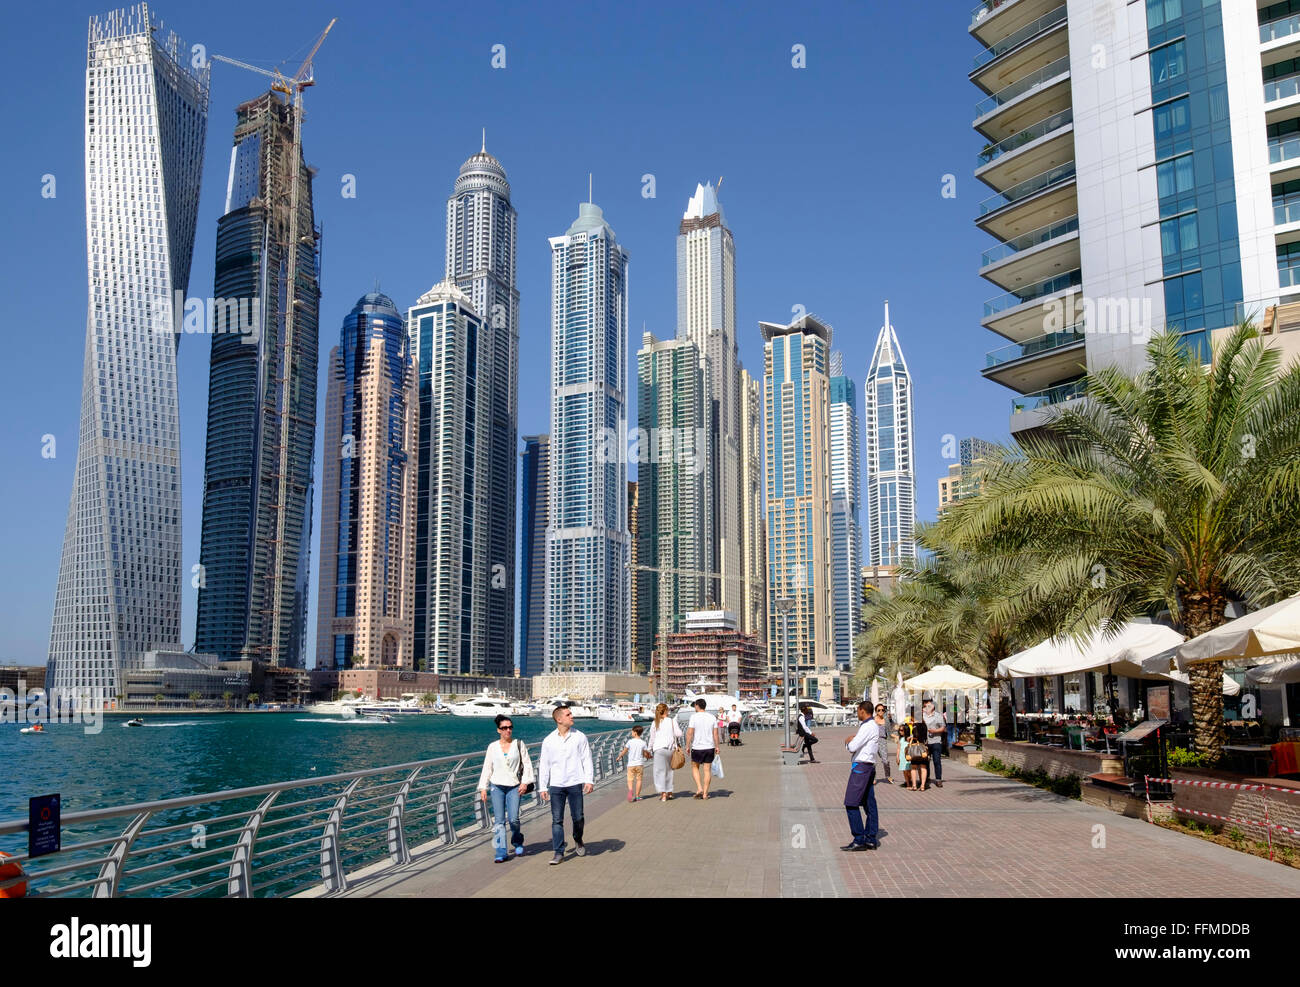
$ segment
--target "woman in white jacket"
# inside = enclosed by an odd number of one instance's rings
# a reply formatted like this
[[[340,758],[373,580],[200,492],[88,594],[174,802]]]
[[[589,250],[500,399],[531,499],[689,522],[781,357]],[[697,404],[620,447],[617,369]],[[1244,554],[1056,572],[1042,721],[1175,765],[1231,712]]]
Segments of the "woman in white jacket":
[[[671,766],[671,758],[674,749],[679,746],[683,737],[682,731],[674,718],[668,715],[668,706],[660,702],[655,709],[655,718],[649,734],[648,748],[653,754],[653,780],[661,802],[673,799],[673,772]]]
[[[523,838],[519,821],[520,796],[535,783],[534,773],[527,749],[522,742],[513,739],[513,721],[508,715],[500,714],[494,719],[500,739],[488,746],[478,786],[479,798],[486,803],[491,798],[494,826],[493,845],[497,864],[509,860],[509,846],[513,844],[515,856],[524,855]],[[508,821],[511,832],[510,845],[506,839],[506,827]]]

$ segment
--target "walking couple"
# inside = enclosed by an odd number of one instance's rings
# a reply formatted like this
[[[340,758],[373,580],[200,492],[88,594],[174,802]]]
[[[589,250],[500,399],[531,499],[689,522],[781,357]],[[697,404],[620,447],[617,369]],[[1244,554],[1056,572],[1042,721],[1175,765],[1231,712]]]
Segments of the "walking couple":
[[[693,797],[708,800],[710,786],[714,776],[723,777],[718,750],[721,744],[721,732],[717,718],[706,712],[706,702],[702,699],[697,699],[684,736],[675,719],[668,714],[668,707],[662,702],[657,706],[648,744],[654,758],[653,770],[655,786],[661,802],[673,799],[673,770],[685,765],[685,755],[682,749],[683,739],[691,754],[692,774],[697,789]]]

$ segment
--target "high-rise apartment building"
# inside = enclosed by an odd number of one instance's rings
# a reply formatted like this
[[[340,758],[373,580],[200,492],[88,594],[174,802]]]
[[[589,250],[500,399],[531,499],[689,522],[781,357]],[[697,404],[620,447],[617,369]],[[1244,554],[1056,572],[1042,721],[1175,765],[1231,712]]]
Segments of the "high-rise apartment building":
[[[868,526],[871,544],[867,561],[873,565],[894,565],[912,563],[916,556],[914,539],[915,501],[912,389],[910,375],[889,316],[889,308],[886,302],[884,324],[879,332],[864,385]]]
[[[523,529],[521,534],[520,675],[526,677],[542,674],[545,668],[546,536],[549,514],[550,434],[524,436],[524,449],[522,453],[522,507],[521,518]]]
[[[660,341],[646,332],[638,354],[638,437],[642,445],[638,452],[638,564],[649,568],[634,571],[633,589],[638,599],[638,634],[633,643],[635,663],[649,669],[654,648],[664,644],[664,634],[677,631],[686,612],[703,609],[716,602],[716,580],[711,577],[714,524],[712,486],[715,474],[711,468],[709,366],[696,343],[684,338]]]
[[[985,467],[985,459],[994,455],[997,448],[995,444],[976,437],[967,437],[959,441],[959,460],[961,468],[961,483],[958,494],[963,498],[973,496],[979,492]]]
[[[564,235],[549,238],[552,252],[552,399],[550,515],[547,536],[546,671],[627,672],[630,656],[628,619],[629,557],[626,486],[628,298],[627,287],[628,256],[598,206],[589,202],[579,205],[579,215]]]
[[[636,644],[639,633],[639,608],[635,584],[639,561],[638,547],[639,525],[639,482],[628,480],[627,485],[627,513],[629,533],[628,608],[628,637],[633,673],[650,674],[650,664],[637,666]]]
[[[832,561],[832,607],[835,663],[843,670],[852,665],[855,638],[860,622],[861,598],[860,575],[863,560],[859,503],[861,495],[860,435],[855,386],[852,378],[843,374],[843,356],[836,351],[831,358],[830,398],[831,541]]]
[[[330,353],[325,413],[320,584],[316,668],[376,667],[413,669],[418,406],[415,358],[403,318],[390,298],[377,292],[363,296],[344,320],[339,344]]]
[[[763,507],[763,480],[762,457],[763,416],[759,381],[742,368],[740,372],[740,528],[742,551],[742,604],[739,610],[739,626],[764,644],[767,631],[767,533]]]
[[[318,360],[319,234],[314,222],[311,171],[294,148],[295,108],[273,90],[238,107],[224,211],[217,228],[214,297],[249,301],[249,319],[238,333],[229,325],[214,326],[211,349],[196,649],[228,660],[254,658],[267,664],[303,668],[306,652]]]
[[[975,108],[974,128],[986,139],[974,173],[993,193],[980,204],[977,225],[995,241],[983,255],[979,272],[1001,292],[985,303],[981,324],[1007,341],[988,354],[983,374],[1015,391],[1010,425],[1013,433],[1040,425],[1057,405],[1081,397],[1083,373],[1111,364],[1135,372],[1143,363],[1149,333],[1168,328],[1184,335],[1185,346],[1207,354],[1207,334],[1247,316],[1258,317],[1275,299],[1300,293],[1300,242],[1293,234],[1300,216],[1300,105],[1295,41],[1299,35],[1292,5],[1238,0],[1152,0],[1126,5],[1067,0],[990,1],[976,8],[968,31],[980,46],[969,78],[985,94]]]
[[[471,578],[487,582],[489,604],[482,618],[486,621],[482,655],[475,654],[472,663],[490,675],[513,675],[515,576],[510,570],[515,558],[518,392],[518,325],[519,293],[516,287],[517,215],[510,201],[510,187],[502,164],[485,149],[485,139],[482,149],[462,165],[447,205],[446,277],[464,292],[481,321],[479,400],[487,405],[487,425],[477,439],[476,455],[469,468],[488,471],[487,508],[480,520],[486,534],[486,556]]]
[[[46,686],[81,695],[88,706],[95,689],[110,702],[148,650],[179,647],[181,633],[181,489],[176,358],[181,326],[174,315],[176,293],[187,291],[196,223],[208,103],[208,66],[195,70],[184,42],[151,21],[147,4],[89,20],[86,77],[85,164],[88,298],[79,441],[51,626]]]
[[[490,418],[489,404],[481,399],[485,378],[486,350],[483,323],[467,294],[447,279],[423,294],[407,314],[407,330],[416,354],[418,378],[418,406],[414,635],[415,668],[441,674],[488,674],[486,645],[490,574],[487,517],[490,507],[490,473],[481,467]]]
[[[958,462],[949,465],[947,473],[939,478],[937,482],[938,502],[938,511],[940,515],[947,507],[961,498],[962,464]]]
[[[831,501],[829,356],[833,329],[814,315],[804,315],[787,325],[760,322],[765,346],[764,398],[766,465],[767,554],[769,603],[768,654],[773,671],[782,667],[782,615],[776,601],[794,600],[788,619],[788,642],[791,672],[798,677],[811,672],[830,670],[834,666],[833,631],[831,616]]]

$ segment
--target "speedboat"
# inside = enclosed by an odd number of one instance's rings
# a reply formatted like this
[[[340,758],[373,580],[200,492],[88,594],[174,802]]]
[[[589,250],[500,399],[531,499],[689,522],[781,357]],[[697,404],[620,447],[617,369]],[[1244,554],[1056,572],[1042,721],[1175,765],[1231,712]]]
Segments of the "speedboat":
[[[126,721],[123,725],[126,727],[141,727],[145,724],[142,718],[133,718]]]
[[[349,696],[339,700],[319,702],[308,705],[305,710],[308,714],[334,716],[341,716],[348,718],[355,716],[361,706],[367,705],[374,702],[365,696],[357,697]]]
[[[21,728],[19,732],[23,734],[45,734],[46,732],[42,724],[37,723],[36,725]]]
[[[473,699],[451,705],[451,713],[456,716],[467,716],[494,717],[498,715],[515,716],[516,714],[510,701],[503,697],[493,696],[485,692]]]

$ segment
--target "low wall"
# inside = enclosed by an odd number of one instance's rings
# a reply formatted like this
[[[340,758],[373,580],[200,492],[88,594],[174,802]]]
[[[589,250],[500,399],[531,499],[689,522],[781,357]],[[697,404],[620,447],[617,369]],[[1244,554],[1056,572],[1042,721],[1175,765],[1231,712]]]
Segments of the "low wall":
[[[1173,785],[1174,809],[1190,809],[1217,815],[1264,822],[1266,805],[1268,820],[1300,831],[1300,790],[1292,789],[1291,793],[1269,789],[1261,792]],[[1195,781],[1226,781],[1235,783],[1277,785],[1278,779],[1245,778],[1227,773],[1190,769],[1171,769],[1171,777],[1176,780]],[[1193,819],[1227,831],[1235,826],[1250,840],[1265,842],[1266,838],[1263,827],[1244,825],[1175,812],[1175,818]],[[1273,829],[1273,843],[1300,848],[1300,836]],[[1280,787],[1287,787],[1285,780]]]
[[[983,745],[983,759],[996,757],[1007,765],[1017,767],[1026,772],[1042,771],[1051,777],[1058,778],[1073,775],[1083,778],[1096,773],[1111,774],[1120,774],[1123,769],[1122,758],[1088,751],[1069,750],[1021,742],[985,739]]]

